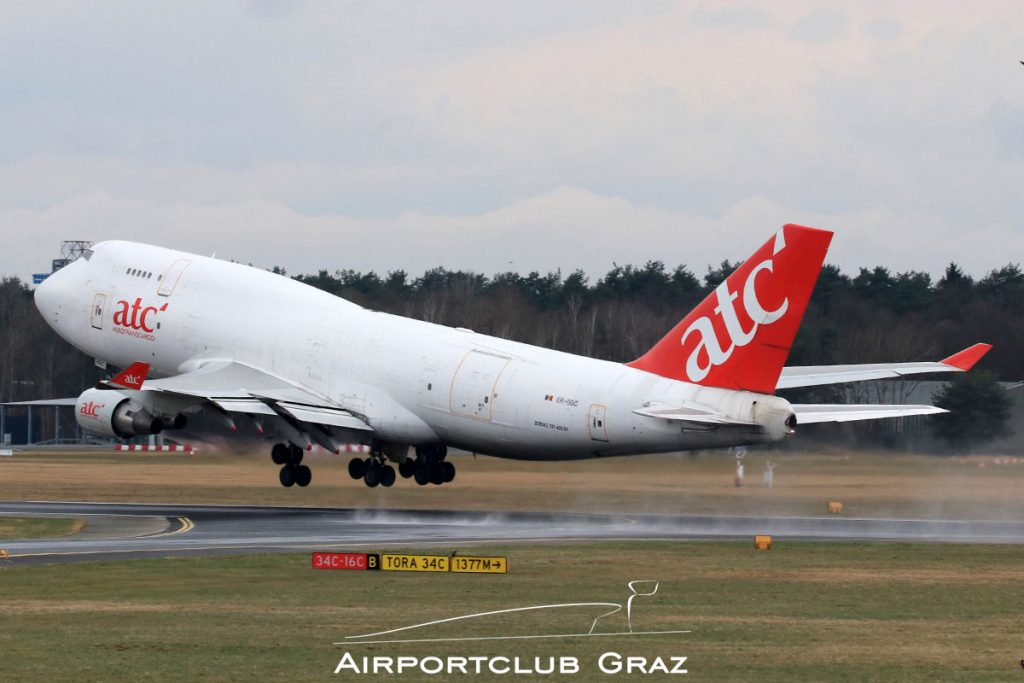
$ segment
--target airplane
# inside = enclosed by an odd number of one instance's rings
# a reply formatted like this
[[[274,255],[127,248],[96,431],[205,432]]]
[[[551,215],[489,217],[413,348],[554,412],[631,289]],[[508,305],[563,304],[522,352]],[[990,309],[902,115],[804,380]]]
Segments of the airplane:
[[[600,360],[370,310],[297,281],[256,268],[125,240],[101,242],[46,280],[35,292],[35,303],[48,324],[73,347],[125,371],[83,392],[75,401],[78,424],[91,432],[121,439],[184,428],[198,412],[234,431],[249,432],[267,443],[282,486],[308,486],[312,475],[302,456],[315,444],[334,452],[349,441],[369,445],[369,457],[350,460],[349,475],[371,487],[394,485],[397,473],[421,485],[450,483],[456,476],[447,448],[512,459],[564,460],[762,444],[787,439],[800,425],[945,413],[928,405],[841,405],[793,403],[775,394],[776,390],[970,369],[991,347],[980,343],[938,362],[784,367],[833,235],[830,231],[787,223],[645,354],[628,364]]]

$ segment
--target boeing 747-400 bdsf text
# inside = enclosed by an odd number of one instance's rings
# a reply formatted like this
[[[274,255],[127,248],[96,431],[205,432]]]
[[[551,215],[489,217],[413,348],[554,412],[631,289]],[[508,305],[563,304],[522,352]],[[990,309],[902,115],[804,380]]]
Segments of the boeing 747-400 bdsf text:
[[[114,241],[99,243],[82,258],[52,275],[36,291],[35,302],[48,323],[67,341],[97,359],[127,370],[80,395],[76,402],[77,420],[88,431],[123,438],[182,428],[192,414],[203,410],[231,429],[263,435],[284,486],[309,484],[312,474],[301,458],[314,443],[336,452],[340,443],[355,441],[370,445],[369,458],[350,461],[349,474],[371,486],[394,484],[396,471],[422,484],[451,482],[456,470],[446,456],[448,447],[499,457],[536,460],[561,460],[722,447],[780,441],[802,424],[899,417],[944,412],[929,405],[797,405],[773,394],[780,389],[969,369],[990,347],[981,343],[939,362],[801,367],[783,367],[830,243],[832,232],[786,224],[645,355],[627,364],[598,360],[369,310],[288,278],[246,266],[137,243]]]

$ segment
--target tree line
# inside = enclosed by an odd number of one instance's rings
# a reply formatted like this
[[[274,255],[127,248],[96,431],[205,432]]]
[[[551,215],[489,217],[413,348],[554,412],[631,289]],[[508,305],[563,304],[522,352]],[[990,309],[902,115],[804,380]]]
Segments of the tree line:
[[[469,271],[434,268],[415,278],[401,270],[381,274],[344,269],[294,276],[297,280],[370,308],[450,326],[466,327],[482,333],[612,361],[629,361],[643,354],[740,264],[725,261],[699,276],[684,265],[668,268],[663,261],[650,261],[642,266],[617,265],[595,280],[578,270],[568,275],[507,272],[489,276]],[[845,273],[833,264],[824,266],[789,358],[791,365],[937,360],[981,340],[996,345],[982,363],[992,379],[1024,380],[1024,271],[1014,262],[974,279],[952,262],[939,279],[920,271],[894,272],[881,266]],[[15,277],[0,279],[0,398],[2,402],[75,395],[103,376],[90,359],[64,342],[47,326],[33,305],[31,288]],[[797,399],[831,401],[851,398],[842,387],[814,391]]]
[[[478,273],[434,268],[415,278],[400,270],[383,275],[346,270],[297,276],[298,280],[367,307],[447,325],[467,327],[478,332],[613,361],[630,361],[645,352],[731,273],[740,263],[724,262],[699,276],[683,265],[669,269],[662,261],[651,261],[642,266],[616,266],[595,281],[579,270],[565,277],[560,273],[503,273],[490,277]],[[1024,272],[1018,264],[1009,264],[975,280],[953,262],[938,280],[920,271],[894,273],[885,267],[862,268],[853,276],[830,264],[823,268],[789,359],[792,365],[937,360],[981,340],[996,345],[983,364],[1003,379],[1024,378],[1024,356],[1018,351],[1024,338]]]

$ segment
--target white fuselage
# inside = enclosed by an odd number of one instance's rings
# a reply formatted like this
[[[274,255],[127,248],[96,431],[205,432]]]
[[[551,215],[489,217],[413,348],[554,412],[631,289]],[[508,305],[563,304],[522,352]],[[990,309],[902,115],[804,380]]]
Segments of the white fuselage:
[[[776,440],[784,434],[759,426],[700,425],[639,415],[632,411],[649,403],[705,405],[719,413],[762,424],[765,411],[789,411],[788,403],[778,397],[701,386],[672,380],[617,364],[369,310],[288,278],[242,265],[131,242],[106,242],[96,246],[93,254],[56,273],[36,292],[37,304],[48,322],[62,337],[87,354],[122,367],[137,361],[149,363],[155,377],[189,372],[209,360],[234,360],[290,380],[363,417],[374,428],[374,439],[398,444],[421,445],[439,443],[479,453],[523,459],[569,459],[726,446]]]

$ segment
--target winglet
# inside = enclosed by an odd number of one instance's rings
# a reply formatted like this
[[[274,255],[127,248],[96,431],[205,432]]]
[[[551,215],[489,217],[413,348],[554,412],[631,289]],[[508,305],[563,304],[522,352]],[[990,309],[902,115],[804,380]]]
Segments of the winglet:
[[[114,387],[133,390],[140,390],[148,374],[150,367],[149,363],[137,362],[127,368],[108,382],[107,384]]]
[[[966,371],[970,369],[992,348],[992,344],[979,343],[939,361],[943,364],[950,366],[962,371]]]

